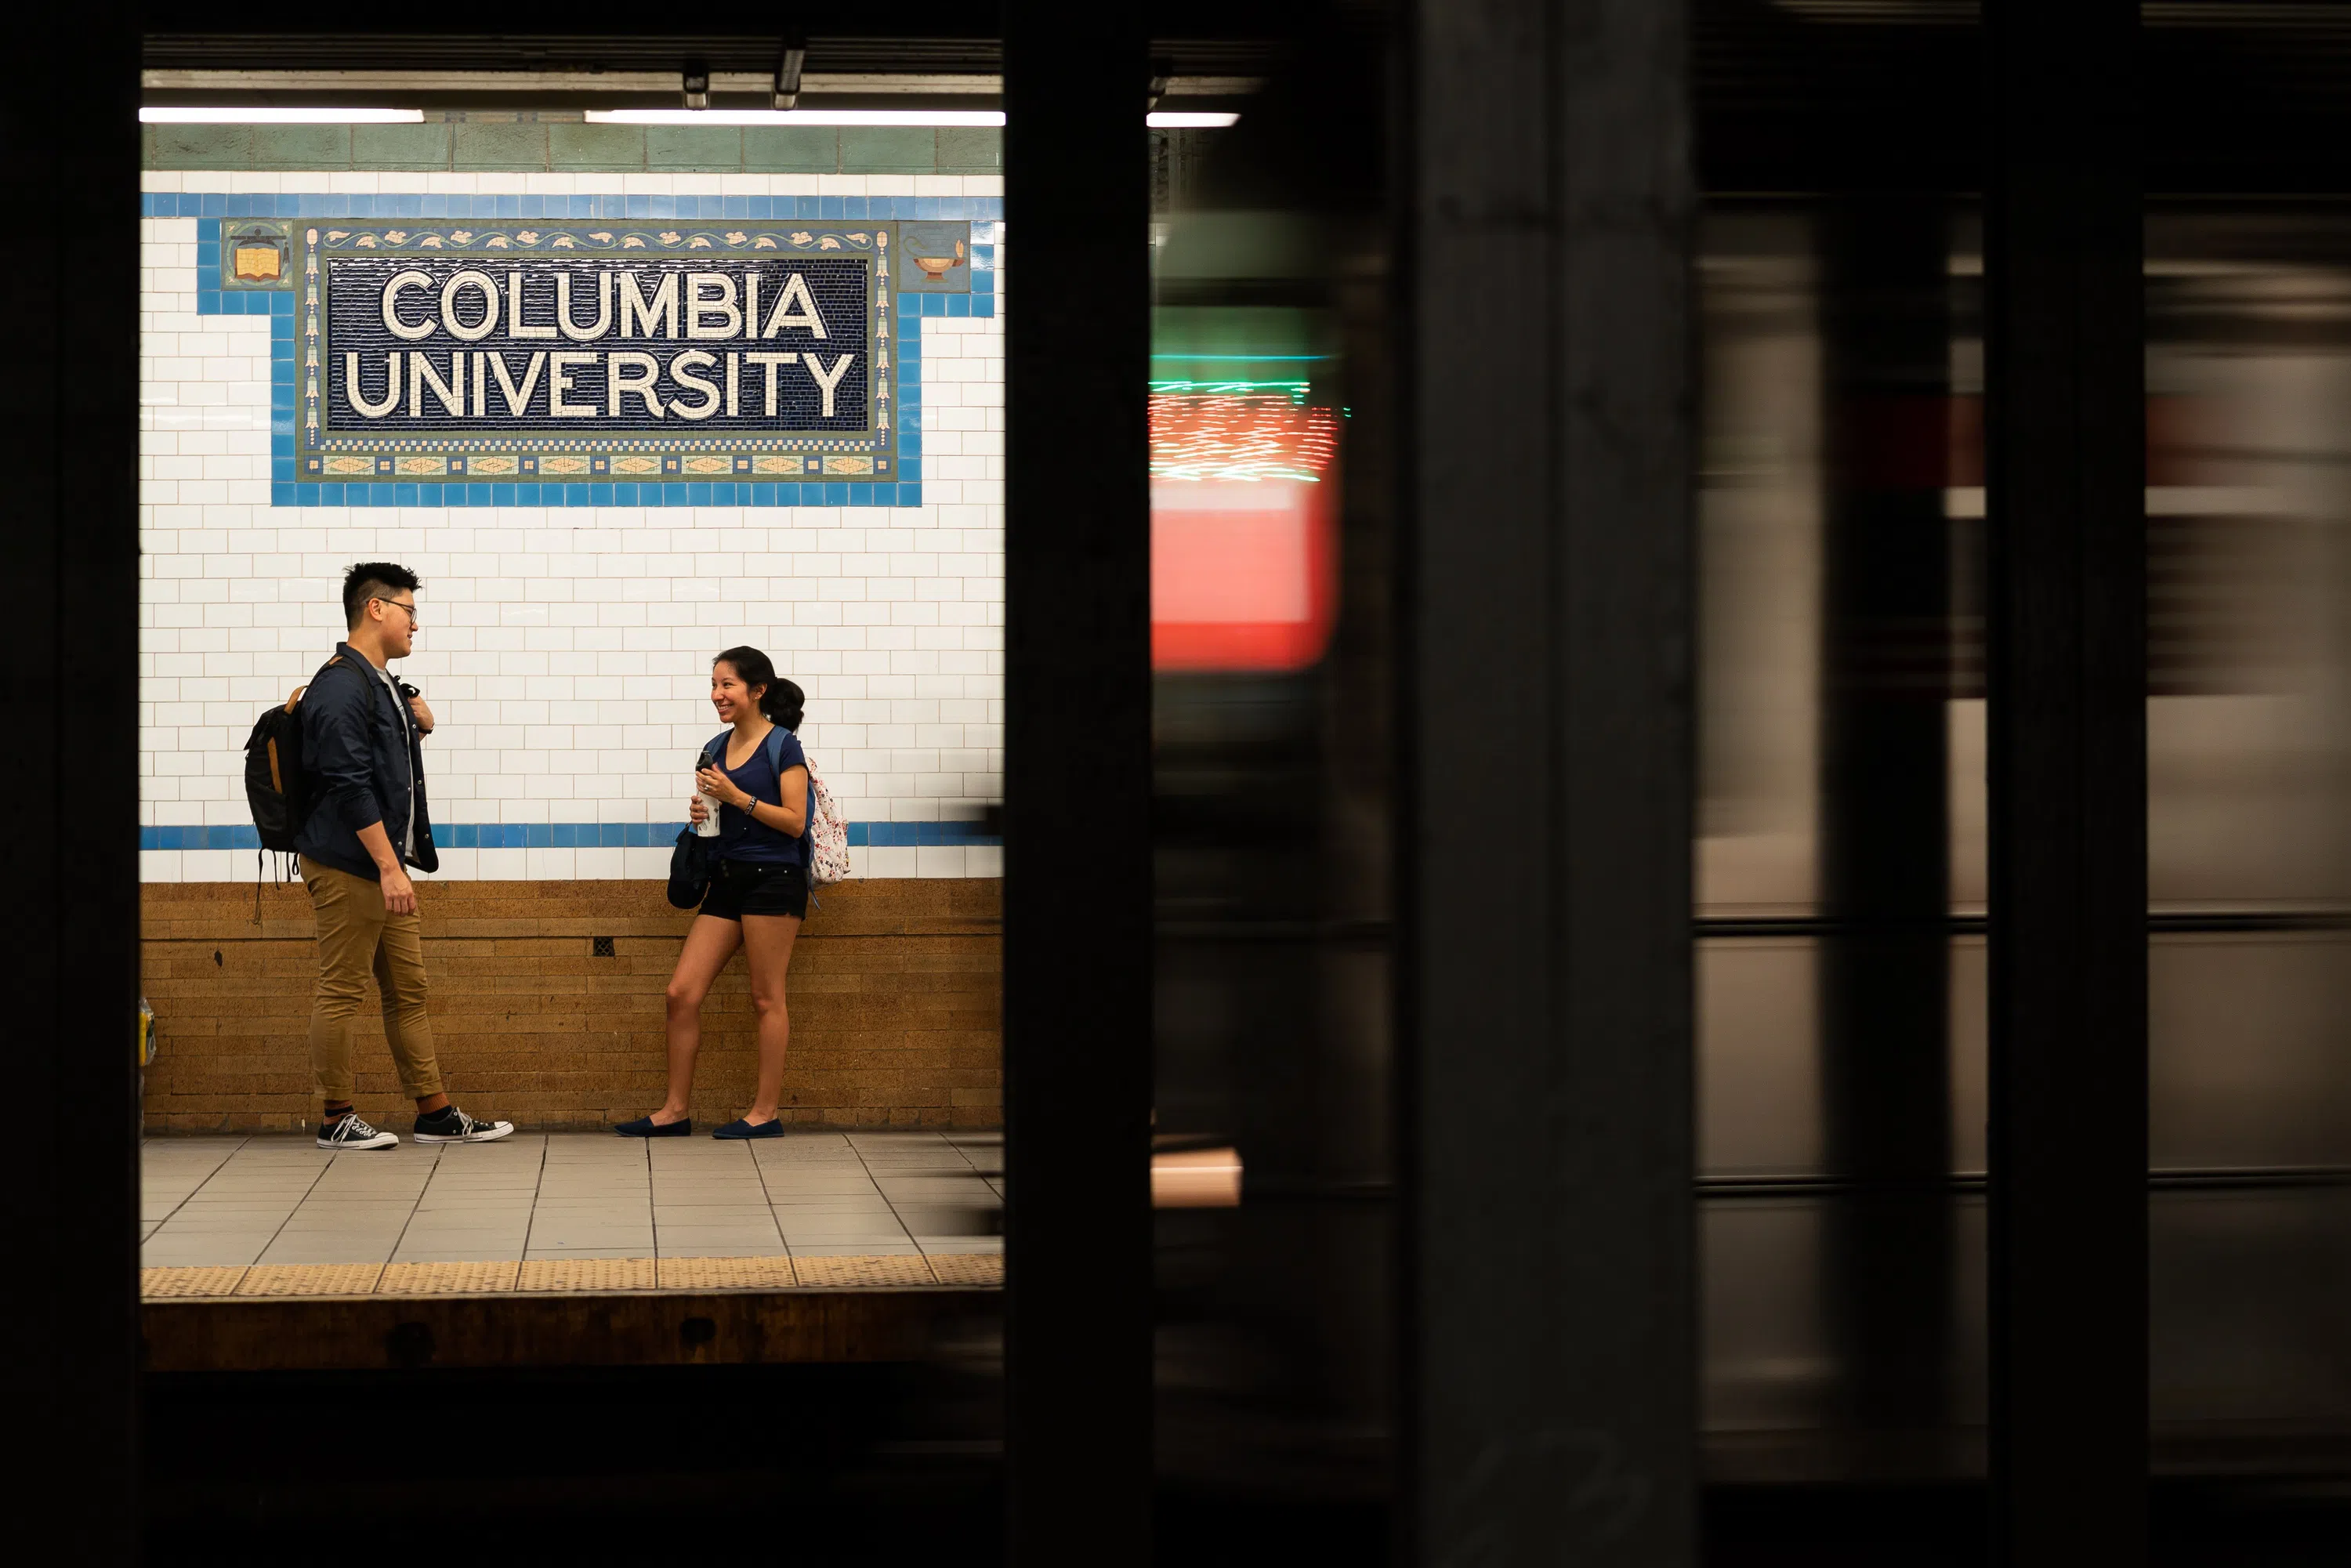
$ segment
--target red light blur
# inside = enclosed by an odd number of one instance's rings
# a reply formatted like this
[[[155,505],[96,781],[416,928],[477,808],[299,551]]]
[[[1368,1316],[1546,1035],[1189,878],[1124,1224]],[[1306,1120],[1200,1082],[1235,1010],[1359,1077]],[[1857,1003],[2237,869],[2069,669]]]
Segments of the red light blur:
[[[1335,611],[1335,456],[1339,420],[1336,410],[1309,405],[1289,391],[1207,389],[1155,392],[1151,400],[1154,667],[1160,670],[1259,671],[1301,669],[1320,660]]]

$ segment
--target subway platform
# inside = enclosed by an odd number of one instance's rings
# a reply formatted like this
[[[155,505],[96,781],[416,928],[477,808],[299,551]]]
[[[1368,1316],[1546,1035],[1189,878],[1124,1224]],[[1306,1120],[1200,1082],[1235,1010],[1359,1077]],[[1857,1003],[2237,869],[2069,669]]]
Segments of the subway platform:
[[[941,1324],[993,1315],[1002,1280],[1000,1134],[807,1131],[758,1143],[519,1133],[499,1143],[327,1154],[306,1134],[149,1139],[142,1146],[142,1330],[150,1371],[889,1361],[914,1359]]]

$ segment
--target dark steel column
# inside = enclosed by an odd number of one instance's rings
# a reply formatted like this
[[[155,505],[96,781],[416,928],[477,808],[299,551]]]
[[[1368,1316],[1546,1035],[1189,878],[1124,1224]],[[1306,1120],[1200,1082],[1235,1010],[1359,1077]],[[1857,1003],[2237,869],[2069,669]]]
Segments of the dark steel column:
[[[0,195],[11,211],[43,213],[51,242],[24,247],[8,271],[12,332],[7,374],[0,379],[0,430],[10,488],[5,537],[8,605],[0,617],[0,717],[10,748],[0,779],[6,827],[0,839],[0,971],[18,1124],[10,1133],[4,1228],[13,1249],[37,1268],[3,1293],[23,1445],[11,1479],[20,1514],[39,1516],[54,1558],[99,1563],[136,1560],[138,1531],[135,1427],[138,1234],[134,1025],[138,984],[138,296],[140,287],[138,30],[128,12],[105,5],[24,16],[10,40],[26,78],[0,100]]]
[[[1995,1561],[2019,1565],[2128,1564],[2145,1560],[2147,1312],[2145,558],[2141,213],[2134,71],[2139,8],[2130,0],[2057,5],[1992,0],[1987,11],[1991,154],[1986,193],[1991,853],[1991,1417]]]
[[[1691,176],[1686,7],[1670,0],[1502,0],[1470,7],[1423,0],[1404,54],[1413,81],[1408,128],[1411,520],[1403,685],[1409,801],[1400,816],[1408,1166],[1408,1470],[1419,1562],[1673,1565],[1693,1563],[1694,1291],[1690,985],[1692,526]]]
[[[1116,5],[1071,8],[1018,0],[1005,11],[1007,241],[1019,248],[1007,327],[1005,1045],[1006,1049],[1009,1561],[1025,1565],[1147,1562],[1151,1479],[1151,1218],[1148,1186],[1152,970],[1146,389],[1149,353],[1147,46],[1139,11]]]
[[[1823,225],[1823,331],[1831,483],[1826,521],[1822,769],[1823,906],[1833,923],[1820,947],[1823,1104],[1830,1166],[1853,1190],[1826,1205],[1827,1312],[1844,1364],[1844,1416],[1879,1439],[1935,1434],[1947,1406],[1954,1262],[1950,1161],[1949,741],[1950,543],[1942,492],[1949,482],[1950,313],[1946,209],[1939,196],[1849,197],[1830,209]]]

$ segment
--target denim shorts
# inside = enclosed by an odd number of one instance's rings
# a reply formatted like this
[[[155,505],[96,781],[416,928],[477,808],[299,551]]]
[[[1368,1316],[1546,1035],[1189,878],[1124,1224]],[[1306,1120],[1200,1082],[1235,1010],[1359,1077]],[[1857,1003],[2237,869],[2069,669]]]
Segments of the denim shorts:
[[[738,923],[745,915],[805,917],[808,904],[808,886],[805,868],[796,865],[774,865],[724,860],[718,862],[699,913]]]

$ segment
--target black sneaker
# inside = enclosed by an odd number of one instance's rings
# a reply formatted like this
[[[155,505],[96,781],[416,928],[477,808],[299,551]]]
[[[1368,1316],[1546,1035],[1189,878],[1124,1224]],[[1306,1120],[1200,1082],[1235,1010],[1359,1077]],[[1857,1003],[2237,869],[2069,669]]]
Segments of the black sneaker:
[[[316,1137],[317,1147],[331,1151],[366,1150],[395,1147],[400,1141],[395,1134],[374,1128],[352,1113],[346,1113],[330,1124],[321,1124]]]
[[[418,1144],[477,1143],[497,1140],[511,1134],[515,1129],[513,1124],[503,1121],[486,1122],[475,1119],[453,1104],[437,1113],[418,1115],[413,1135]]]

